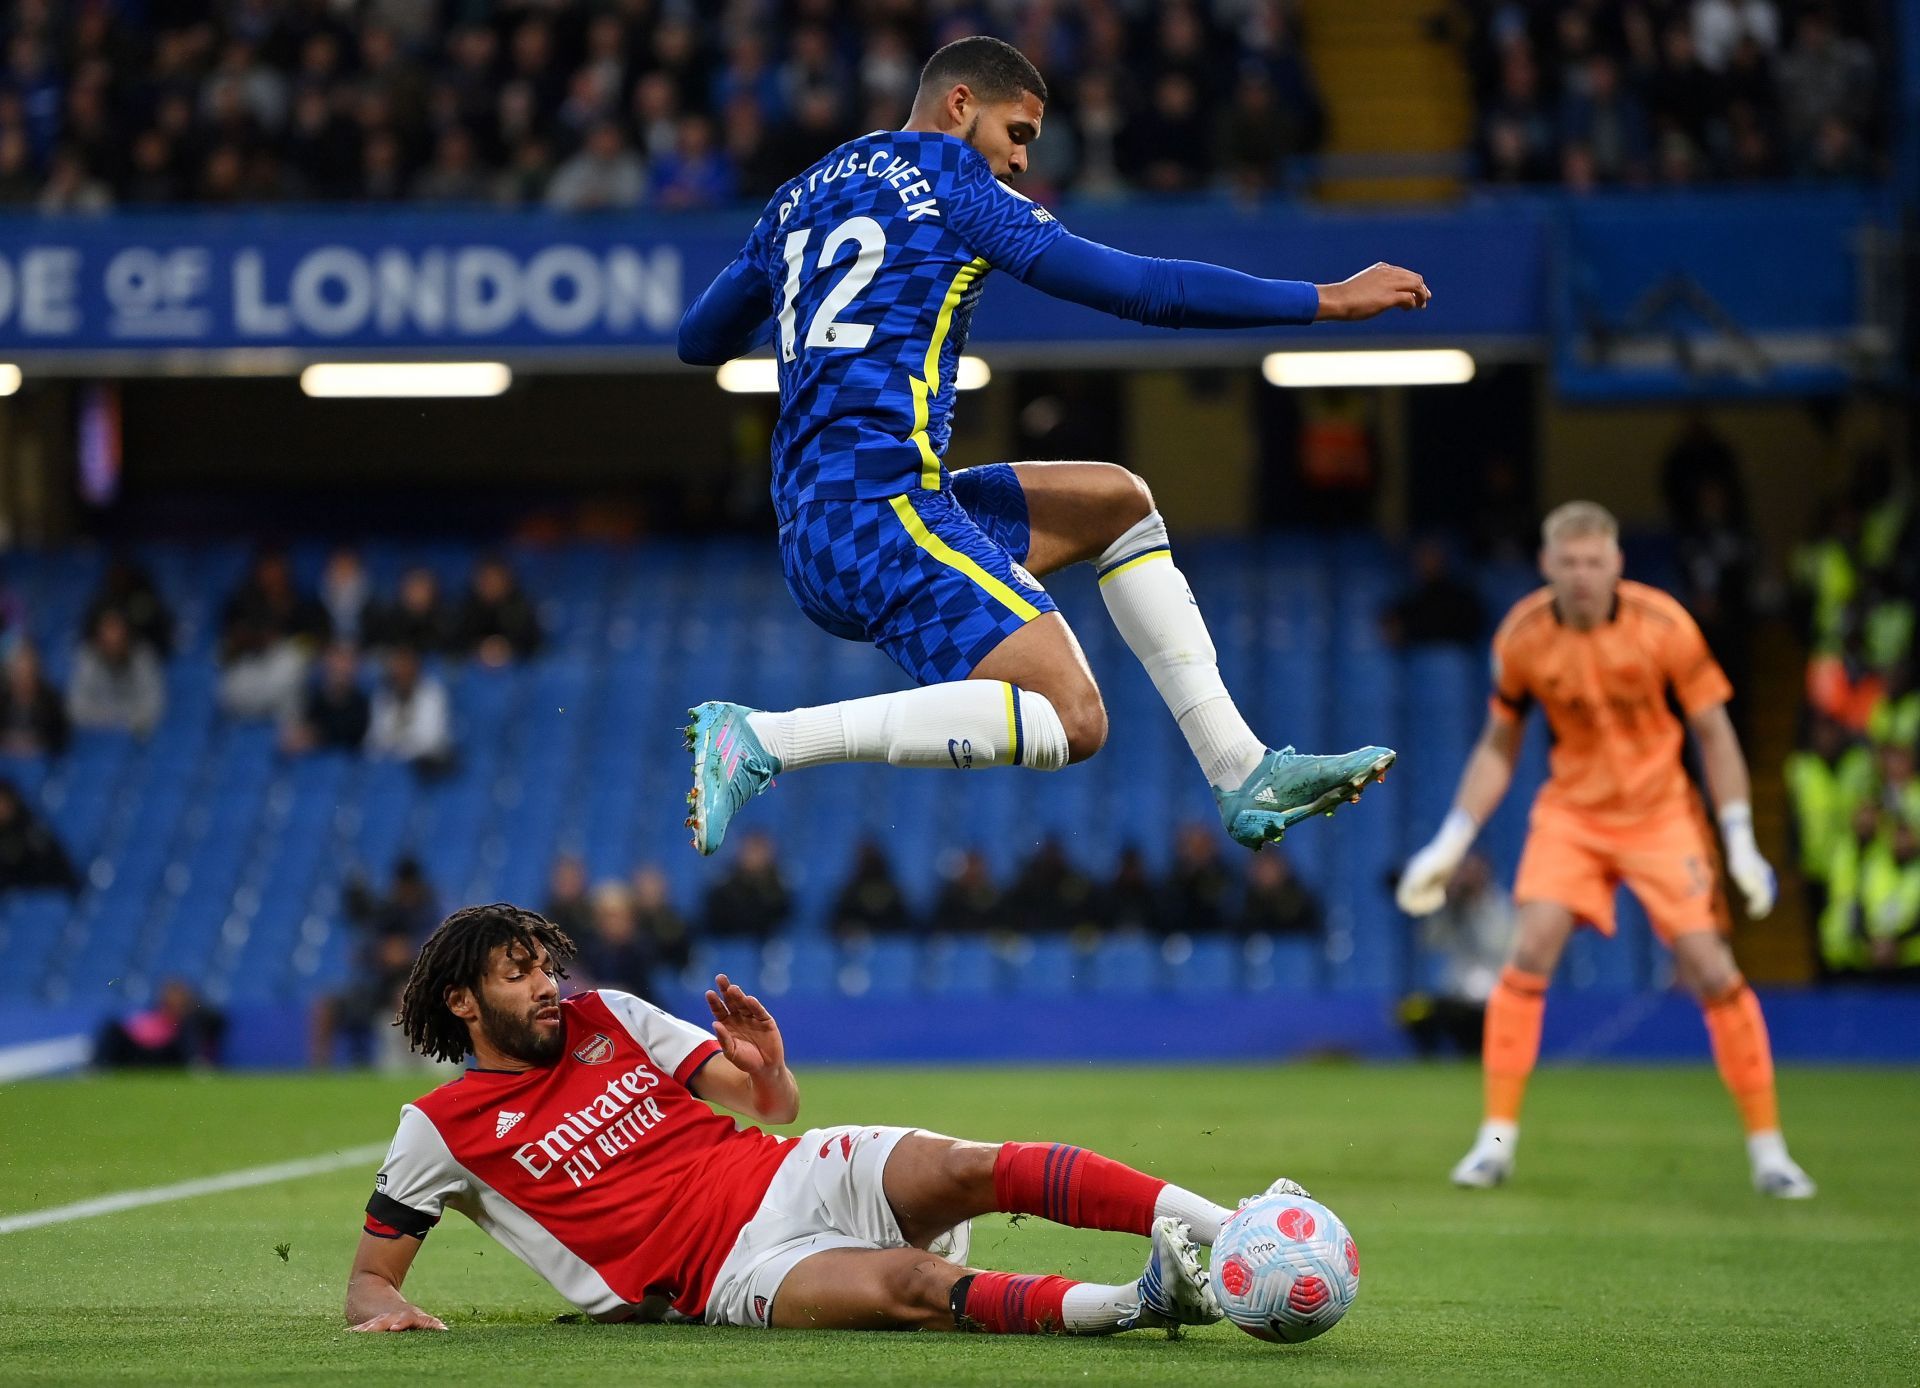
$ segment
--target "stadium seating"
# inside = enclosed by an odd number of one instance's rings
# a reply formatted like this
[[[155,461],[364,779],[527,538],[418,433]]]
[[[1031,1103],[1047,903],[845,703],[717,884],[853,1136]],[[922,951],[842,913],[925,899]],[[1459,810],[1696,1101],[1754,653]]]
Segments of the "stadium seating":
[[[513,555],[552,638],[538,660],[503,670],[447,665],[462,755],[453,775],[424,782],[399,765],[337,756],[289,759],[276,752],[274,729],[224,720],[213,705],[217,604],[245,565],[242,546],[156,545],[140,553],[180,615],[165,723],[150,742],[85,733],[62,760],[0,762],[57,829],[88,884],[79,897],[27,892],[0,898],[0,940],[19,966],[0,976],[0,997],[110,1007],[177,973],[232,1001],[295,1000],[338,984],[350,959],[340,894],[353,875],[382,882],[397,856],[417,855],[443,902],[542,898],[552,857],[575,850],[596,879],[657,861],[689,917],[730,860],[695,857],[681,825],[685,772],[676,734],[688,705],[717,693],[776,707],[898,686],[898,673],[876,652],[823,636],[792,610],[770,545],[731,540],[529,550]],[[824,917],[861,834],[881,839],[915,908],[932,904],[942,851],[977,846],[1002,880],[1049,833],[1098,878],[1131,841],[1163,872],[1177,823],[1212,820],[1212,804],[1155,692],[1111,630],[1091,584],[1069,574],[1054,585],[1108,694],[1115,738],[1105,755],[1039,781],[1019,774],[955,777],[860,766],[791,777],[742,822],[772,834],[798,904],[792,930],[744,970],[773,993],[873,995],[1325,989],[1360,992],[1411,986],[1420,978],[1407,925],[1391,906],[1388,875],[1441,817],[1482,716],[1484,657],[1458,648],[1393,651],[1382,642],[1375,615],[1403,578],[1400,558],[1371,536],[1295,536],[1277,567],[1233,540],[1183,546],[1184,563],[1213,624],[1226,674],[1256,725],[1308,748],[1384,740],[1403,750],[1400,771],[1356,810],[1300,828],[1286,846],[1303,879],[1328,903],[1324,942],[1119,937],[1093,946],[1051,937],[1011,947],[973,939],[885,940],[839,947],[824,935]],[[83,549],[6,555],[0,578],[20,601],[58,679],[103,555]],[[1624,948],[1576,944],[1565,977],[1572,987],[1625,990],[1655,980],[1656,957],[1637,909],[1623,911]],[[425,561],[454,589],[476,553],[462,546],[374,543],[365,556],[378,585]],[[1521,793],[1489,825],[1483,845],[1503,875],[1515,867],[1528,797]],[[1491,566],[1480,579],[1496,611],[1532,584],[1523,568]],[[1522,758],[1522,787],[1544,774],[1545,740],[1536,727]],[[296,567],[310,583],[325,556],[318,544],[296,550]],[[701,947],[695,972],[720,958]]]

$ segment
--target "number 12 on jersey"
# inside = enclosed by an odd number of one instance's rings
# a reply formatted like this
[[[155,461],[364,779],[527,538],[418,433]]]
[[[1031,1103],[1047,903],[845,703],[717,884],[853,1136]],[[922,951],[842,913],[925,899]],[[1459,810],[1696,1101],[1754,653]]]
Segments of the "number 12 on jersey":
[[[838,320],[837,315],[849,308],[874,277],[886,252],[885,232],[872,217],[858,216],[843,222],[827,235],[820,249],[818,265],[822,270],[834,263],[844,245],[852,242],[857,248],[851,264],[823,298],[807,330],[806,347],[857,350],[866,348],[874,328],[868,324]],[[783,361],[796,359],[796,300],[804,273],[803,260],[813,228],[790,232],[783,247],[786,276],[777,325]]]

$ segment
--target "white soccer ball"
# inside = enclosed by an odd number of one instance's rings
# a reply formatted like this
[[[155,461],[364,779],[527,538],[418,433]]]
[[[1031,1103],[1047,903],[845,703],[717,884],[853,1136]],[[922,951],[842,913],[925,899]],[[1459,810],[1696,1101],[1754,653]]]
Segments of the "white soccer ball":
[[[1343,1223],[1325,1205],[1304,1196],[1266,1195],[1249,1202],[1226,1220],[1212,1249],[1210,1280],[1227,1319],[1262,1340],[1296,1343],[1322,1335],[1343,1317],[1359,1289],[1359,1260],[1355,1243]]]

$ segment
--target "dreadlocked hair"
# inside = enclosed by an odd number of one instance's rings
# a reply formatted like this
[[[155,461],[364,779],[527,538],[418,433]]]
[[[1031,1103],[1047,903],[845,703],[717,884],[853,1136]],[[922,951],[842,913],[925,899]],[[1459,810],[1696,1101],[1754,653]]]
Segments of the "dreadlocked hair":
[[[472,1050],[466,1025],[446,1005],[447,989],[458,986],[476,990],[486,975],[492,951],[503,944],[532,956],[543,946],[558,977],[567,977],[562,963],[575,957],[576,945],[563,930],[537,913],[505,902],[463,908],[448,916],[422,946],[403,991],[394,1024],[401,1028],[412,1050],[436,1060],[460,1061]]]

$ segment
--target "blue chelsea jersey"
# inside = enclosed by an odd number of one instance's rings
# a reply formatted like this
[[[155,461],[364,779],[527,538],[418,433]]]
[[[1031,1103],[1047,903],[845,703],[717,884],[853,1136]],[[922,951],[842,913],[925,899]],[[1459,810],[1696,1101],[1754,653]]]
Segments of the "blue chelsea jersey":
[[[743,251],[771,291],[772,347],[778,366],[782,405],[772,443],[774,500],[783,521],[808,500],[874,499],[947,486],[942,459],[950,436],[956,364],[988,271],[1001,268],[1020,278],[1063,230],[1048,211],[996,180],[984,156],[956,136],[887,130],[847,142],[783,187],[770,202]]]

